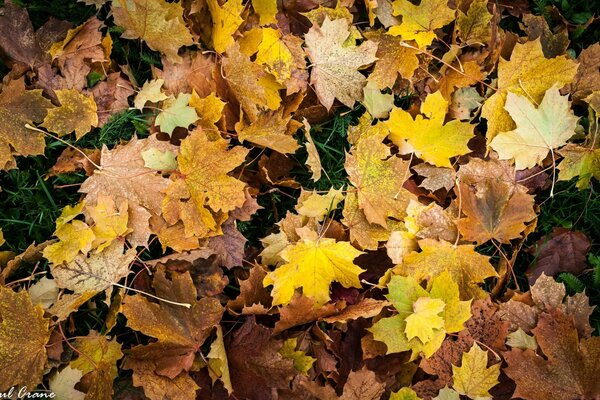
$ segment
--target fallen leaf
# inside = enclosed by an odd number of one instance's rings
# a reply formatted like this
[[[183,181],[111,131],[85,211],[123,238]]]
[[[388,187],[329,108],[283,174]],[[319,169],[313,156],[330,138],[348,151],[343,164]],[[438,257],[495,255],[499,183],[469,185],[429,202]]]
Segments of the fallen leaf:
[[[62,288],[66,288],[80,294],[88,292],[98,292],[110,288],[113,284],[118,282],[129,273],[129,266],[136,256],[136,249],[130,249],[123,253],[124,247],[122,242],[114,242],[102,252],[98,254],[93,254],[88,257],[80,255],[76,257],[65,265],[61,264],[54,264],[52,268],[52,273],[58,286]]]
[[[474,126],[467,123],[455,120],[444,124],[444,120],[448,109],[448,103],[439,91],[427,96],[421,107],[421,113],[414,118],[407,112],[399,108],[394,108],[390,114],[390,118],[386,123],[390,131],[389,138],[397,145],[405,148],[407,153],[414,152],[416,156],[431,164],[440,167],[451,167],[450,158],[470,153],[471,151],[467,146],[468,141],[474,136],[473,132]]]
[[[192,94],[180,94],[175,98],[169,98],[163,102],[163,108],[160,113],[156,116],[155,124],[160,127],[161,131],[171,135],[173,134],[173,130],[177,127],[187,128],[190,125],[196,122],[199,118],[194,108],[188,105]]]
[[[521,233],[525,230],[526,224],[536,217],[534,209],[534,198],[527,193],[527,188],[516,182],[514,169],[505,162],[494,160],[484,161],[480,159],[471,159],[469,163],[461,166],[457,175],[459,185],[454,188],[461,210],[467,216],[456,221],[459,230],[464,239],[480,244],[492,239],[507,243],[513,239],[521,237]]]
[[[336,19],[332,21],[327,16],[320,27],[314,24],[305,36],[306,50],[313,66],[311,74],[311,84],[315,85],[315,91],[321,103],[329,110],[336,98],[351,109],[356,101],[362,99],[362,89],[366,83],[366,78],[357,70],[372,63],[376,60],[375,54],[377,50],[377,43],[369,41],[365,42],[358,46],[347,46],[343,45],[350,34],[348,21],[344,19]]]
[[[192,36],[185,24],[183,17],[183,7],[178,3],[169,3],[163,0],[135,0],[131,1],[121,0],[114,0],[112,9],[116,24],[126,29],[120,36],[125,39],[143,39],[152,50],[164,53],[169,61],[176,62],[181,62],[182,58],[177,54],[180,47],[194,44]]]
[[[154,274],[153,286],[158,297],[174,302],[191,304],[190,308],[165,302],[155,303],[149,301],[143,295],[127,296],[123,299],[123,313],[127,318],[127,325],[135,330],[158,340],[146,345],[138,345],[131,349],[131,357],[137,360],[150,360],[156,363],[156,373],[173,379],[182,371],[190,371],[195,355],[222,317],[223,309],[216,298],[202,298],[198,300],[196,296],[196,291],[189,273],[181,274],[171,273],[171,279],[167,278],[165,271],[161,269]]]
[[[554,155],[553,150],[566,144],[567,140],[575,134],[578,118],[572,113],[567,96],[560,96],[557,86],[548,89],[537,109],[527,97],[517,95],[510,92],[506,96],[505,108],[518,127],[512,131],[498,133],[489,144],[498,154],[500,159],[515,159],[515,169],[522,170],[540,164],[549,152]]]
[[[496,272],[486,256],[477,253],[472,245],[462,245],[454,246],[449,242],[424,239],[418,242],[422,251],[409,253],[403,257],[403,262],[394,268],[394,273],[412,276],[417,280],[432,279],[447,269],[460,288],[461,299],[480,298],[485,297],[484,291],[478,286],[487,278],[497,276]]]
[[[315,300],[315,306],[323,305],[330,300],[329,291],[330,284],[334,281],[340,282],[344,287],[361,287],[358,276],[363,270],[354,264],[353,260],[362,253],[354,248],[347,242],[337,242],[333,239],[322,238],[318,241],[306,240],[288,246],[282,251],[281,256],[286,262],[267,275],[264,280],[264,286],[273,285],[272,295],[273,299],[273,305],[286,304],[290,302],[296,288],[302,287],[304,295]],[[317,268],[320,272],[316,275]]]
[[[434,30],[441,28],[452,21],[455,16],[455,12],[448,7],[447,0],[423,0],[418,6],[406,0],[395,0],[393,3],[393,16],[402,16],[402,24],[391,26],[388,31],[390,35],[401,36],[404,41],[411,40],[415,40],[420,49],[431,44],[436,37]]]
[[[584,147],[573,144],[567,144],[557,152],[564,158],[557,166],[559,171],[558,180],[565,181],[578,177],[576,186],[580,189],[588,189],[592,178],[600,179],[600,148],[592,148]]]
[[[3,378],[0,384],[0,391],[6,392],[13,386],[21,387],[26,386],[33,388],[41,382],[44,368],[47,359],[46,344],[50,336],[49,325],[49,319],[43,318],[44,310],[40,304],[34,306],[27,291],[15,292],[11,289],[3,286],[0,289],[0,372]]]
[[[346,157],[345,166],[350,181],[356,188],[358,205],[363,211],[369,223],[375,223],[383,227],[387,227],[386,217],[393,217],[400,220],[405,214],[407,205],[412,195],[401,186],[410,176],[409,163],[395,156],[391,156],[389,147],[382,143],[382,138],[378,136],[372,136],[361,140]]]
[[[542,358],[531,350],[522,350],[513,348],[510,352],[503,353],[508,366],[504,371],[517,385],[514,396],[533,400],[550,398],[560,400],[579,398],[592,398],[600,392],[600,385],[597,378],[599,365],[597,361],[600,353],[600,338],[596,337],[579,340],[577,332],[570,318],[559,311],[541,314],[537,325],[532,331],[538,343],[546,358]]]
[[[486,137],[489,144],[498,133],[511,131],[516,127],[505,107],[508,93],[518,96],[525,96],[538,104],[541,102],[547,90],[554,86],[561,87],[571,82],[576,74],[578,65],[566,56],[560,56],[549,59],[544,57],[540,40],[538,39],[521,44],[516,44],[509,61],[501,59],[498,66],[498,89],[484,104],[482,111],[482,117],[488,120],[488,129]]]
[[[26,124],[40,123],[47,114],[48,109],[52,108],[51,102],[42,96],[42,90],[38,89],[30,90],[25,90],[24,79],[10,81],[2,87],[0,95],[0,169],[7,170],[16,167],[15,155],[21,155],[26,156],[44,154],[45,142],[43,134],[26,128]]]
[[[542,273],[548,276],[555,276],[561,272],[567,272],[578,275],[586,268],[586,257],[591,245],[590,241],[584,233],[579,231],[572,231],[561,227],[557,227],[548,235],[537,241],[535,245],[528,249],[528,252],[535,255],[535,260],[532,264],[528,272],[529,279],[530,283],[535,282]]]
[[[207,4],[212,18],[212,45],[216,52],[223,53],[234,41],[234,34],[243,21],[240,15],[244,7],[241,0],[229,0],[220,5],[217,0],[207,0]]]
[[[500,364],[494,364],[488,367],[488,350],[485,351],[475,342],[469,352],[463,353],[461,367],[453,366],[453,387],[459,394],[467,396],[472,399],[489,398],[491,397],[489,390],[499,383],[498,378],[500,374]]]
[[[153,80],[145,82],[143,86],[138,92],[135,98],[134,103],[135,108],[142,110],[147,102],[157,103],[161,101],[165,100],[169,97],[161,91],[161,89],[164,83],[164,79],[153,79]]]

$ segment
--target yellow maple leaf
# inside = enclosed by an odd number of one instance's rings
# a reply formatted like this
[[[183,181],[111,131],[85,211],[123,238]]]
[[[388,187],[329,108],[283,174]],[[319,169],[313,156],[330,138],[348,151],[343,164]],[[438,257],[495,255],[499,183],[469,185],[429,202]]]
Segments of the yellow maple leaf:
[[[447,0],[422,0],[418,6],[407,0],[395,0],[393,3],[393,15],[398,16],[402,16],[402,20],[401,24],[392,26],[389,30],[389,34],[397,36],[401,36],[403,40],[415,40],[420,48],[430,45],[436,37],[434,30],[439,29],[454,20],[455,16],[455,11],[449,8]]]
[[[336,98],[346,106],[353,107],[356,100],[362,100],[362,89],[366,83],[366,78],[357,70],[372,63],[376,60],[375,54],[377,50],[377,44],[371,41],[367,41],[358,46],[350,45],[346,42],[350,34],[349,23],[346,19],[331,20],[326,16],[322,26],[313,25],[305,37],[307,52],[313,66],[311,74],[311,83],[315,85],[315,91],[321,103],[329,110]]]
[[[218,97],[214,93],[210,93],[208,96],[201,98],[193,88],[191,99],[189,101],[189,106],[194,108],[199,119],[196,123],[205,130],[210,138],[219,136],[220,132],[216,125],[216,124],[222,117],[224,108],[226,104]]]
[[[390,156],[390,149],[382,142],[382,136],[377,135],[361,139],[359,143],[346,158],[345,167],[348,173],[350,182],[356,187],[358,198],[358,205],[363,211],[369,223],[375,223],[387,228],[387,217],[393,217],[400,219],[406,215],[406,208],[413,195],[402,187],[403,183],[410,177],[409,163],[395,156]]]
[[[298,214],[311,218],[316,218],[321,221],[327,214],[333,210],[335,210],[339,203],[344,199],[343,188],[338,189],[330,188],[328,193],[321,195],[314,191],[312,193],[303,191],[298,202],[297,208]]]
[[[537,109],[528,98],[509,92],[504,106],[517,126],[513,131],[499,133],[490,141],[490,147],[498,153],[500,159],[514,159],[516,171],[531,168],[543,161],[546,156],[555,149],[566,144],[566,141],[574,135],[578,119],[571,111],[568,96],[561,96],[557,85],[547,90]]]
[[[273,110],[277,110],[281,102],[281,98],[278,92],[281,88],[280,84],[276,81],[274,76],[265,72],[262,66],[251,61],[249,57],[241,52],[239,44],[236,42],[227,49],[226,55],[222,60],[223,73],[228,83],[250,121],[255,121],[259,113],[259,108],[267,108]]]
[[[91,228],[85,222],[78,220],[74,220],[69,223],[65,224],[55,231],[55,235],[58,237],[59,241],[44,248],[43,253],[44,257],[52,263],[56,265],[65,262],[71,262],[78,255],[80,251],[85,254],[91,250],[95,236]]]
[[[419,281],[427,279],[429,280],[446,270],[451,274],[453,279],[459,285],[462,299],[483,298],[488,294],[477,285],[489,277],[498,275],[486,256],[477,253],[472,245],[462,245],[454,246],[450,243],[431,239],[424,239],[418,242],[422,252],[413,252],[404,256],[403,262],[393,269],[394,273],[412,276]]]
[[[550,59],[545,58],[542,49],[540,38],[521,44],[516,44],[509,61],[500,58],[498,69],[498,89],[484,104],[482,110],[482,116],[488,120],[488,128],[486,136],[489,144],[498,133],[514,130],[515,125],[509,114],[504,108],[508,93],[511,92],[517,95],[524,96],[539,104],[544,96],[545,92],[554,85],[561,87],[571,82],[576,74],[578,65],[566,56],[560,56]]]
[[[444,327],[444,320],[439,314],[445,309],[445,303],[439,299],[434,299],[427,297],[419,297],[413,304],[413,313],[406,317],[406,327],[405,332],[409,340],[416,337],[423,342],[429,341],[435,336],[435,331]]]
[[[247,124],[241,119],[235,126],[240,141],[247,141],[265,147],[270,148],[283,154],[294,153],[300,146],[291,134],[300,126],[299,122],[292,120],[292,115],[284,115],[284,109],[273,112],[261,112],[253,123]]]
[[[420,285],[418,280],[411,276],[393,276],[387,286],[389,293],[385,296],[399,313],[391,317],[384,318],[375,323],[370,330],[373,334],[375,340],[385,343],[387,347],[387,354],[412,350],[412,360],[422,353],[428,358],[439,349],[447,333],[454,333],[463,329],[463,324],[471,317],[470,306],[470,301],[460,301],[459,287],[448,271],[444,271],[431,280],[430,290],[426,290]]]
[[[164,83],[164,79],[154,79],[150,81],[146,81],[140,90],[137,94],[134,101],[134,105],[136,109],[142,110],[147,102],[157,103],[164,100],[168,98],[169,96],[162,92],[161,89]]]
[[[214,341],[211,345],[210,351],[207,355],[208,363],[209,367],[208,372],[214,385],[217,379],[220,379],[228,393],[232,393],[233,389],[231,381],[225,345],[223,338],[222,326],[218,325],[216,331],[217,335]]]
[[[96,127],[98,123],[97,107],[95,102],[93,96],[87,96],[74,89],[63,89],[54,91],[61,105],[62,106],[50,109],[43,122],[42,126],[55,133],[61,136],[67,135],[74,131],[78,140],[92,129],[92,127]]]
[[[264,286],[273,285],[272,296],[274,305],[280,305],[289,303],[293,297],[295,289],[301,287],[305,296],[313,299],[316,306],[322,305],[330,301],[329,286],[335,280],[345,287],[361,287],[358,277],[364,270],[354,264],[353,260],[363,253],[353,247],[347,242],[337,242],[333,239],[322,238],[315,241],[306,239],[286,247],[280,255],[286,262],[268,274],[263,281]]]
[[[277,0],[252,0],[252,6],[257,14],[259,14],[259,21],[260,25],[276,24],[276,15],[278,11]]]
[[[381,90],[387,87],[392,88],[397,78],[398,74],[405,79],[411,79],[415,71],[419,65],[419,61],[417,57],[419,51],[409,47],[405,46],[403,40],[399,37],[377,31],[375,32],[367,32],[366,37],[378,43],[377,54],[376,52],[377,59],[373,71],[368,78],[368,82],[374,82]]]
[[[444,120],[448,107],[448,103],[439,91],[428,96],[421,106],[421,115],[417,115],[415,119],[407,112],[399,108],[392,110],[390,118],[386,123],[390,131],[389,138],[396,144],[401,147],[402,152],[413,152],[428,163],[441,167],[451,167],[450,158],[466,154],[471,151],[466,144],[474,136],[473,132],[474,126],[467,123],[456,120],[451,121],[444,125]]]
[[[466,14],[459,10],[456,25],[459,36],[463,42],[469,45],[477,44],[484,45],[488,42],[492,34],[492,28],[490,23],[493,15],[488,10],[488,0],[474,0],[470,5]]]
[[[183,60],[178,54],[178,50],[183,46],[188,46],[194,43],[193,37],[186,26],[183,17],[183,7],[178,3],[170,3],[164,0],[112,0],[112,10],[116,24],[126,29],[120,36],[125,39],[143,39],[151,49],[164,53],[169,61],[179,63]]]
[[[592,176],[600,180],[600,148],[591,148],[570,144],[559,150],[560,155],[564,157],[558,166],[559,172],[558,180],[569,180],[575,177],[579,177],[576,186],[580,189],[584,189],[589,188]]]
[[[459,394],[467,396],[472,399],[491,398],[489,390],[499,383],[498,378],[500,374],[500,362],[487,368],[488,360],[488,352],[481,349],[477,343],[474,343],[470,350],[462,355],[462,362],[460,367],[452,365],[453,379],[453,387]]]
[[[294,60],[291,52],[281,40],[281,35],[280,31],[272,28],[262,28],[262,40],[258,46],[258,51],[256,57],[256,62],[267,66],[268,71],[275,77],[278,82],[282,83],[291,77],[292,72],[294,68]]]
[[[178,206],[183,210],[188,210],[190,219],[178,214],[185,223],[195,223],[197,214],[201,216],[200,220],[214,230],[219,225],[211,213],[226,213],[244,204],[245,198],[244,189],[246,184],[227,174],[243,162],[249,151],[240,145],[228,150],[229,143],[220,137],[218,140],[210,141],[202,130],[195,130],[181,142],[180,151],[177,161],[180,178],[174,181],[167,190],[165,199],[163,201],[163,213],[168,214],[172,211],[168,209]],[[189,206],[194,209],[189,211]],[[196,231],[193,227],[190,231]],[[186,224],[187,229],[191,228]]]
[[[234,41],[234,34],[243,21],[240,15],[244,7],[242,4],[242,0],[229,0],[221,6],[217,0],[206,0],[212,17],[212,40],[213,48],[219,53],[223,53]]]
[[[14,386],[26,385],[33,388],[41,382],[44,370],[44,366],[47,360],[46,346],[51,332],[48,328],[50,320],[44,317],[44,310],[41,304],[33,305],[31,298],[27,290],[22,290],[18,293],[7,287],[0,286],[0,373],[3,377],[0,381],[0,391],[6,393]]]
[[[132,230],[127,228],[128,218],[128,205],[126,200],[122,201],[117,208],[113,199],[109,196],[103,194],[97,197],[97,202],[95,206],[86,208],[86,213],[94,220],[94,224],[92,230],[95,236],[92,246],[98,253],[111,244],[113,240],[119,237],[124,237]]]

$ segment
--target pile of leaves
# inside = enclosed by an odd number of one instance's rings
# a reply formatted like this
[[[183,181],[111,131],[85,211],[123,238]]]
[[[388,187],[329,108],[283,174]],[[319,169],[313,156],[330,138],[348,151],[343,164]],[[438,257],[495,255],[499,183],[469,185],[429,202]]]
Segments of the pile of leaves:
[[[54,233],[19,252],[9,243],[22,239],[8,235],[0,259],[0,392],[23,387],[54,392],[58,399],[455,399],[594,399],[600,397],[600,340],[589,321],[594,308],[585,292],[574,293],[569,283],[589,274],[600,288],[600,259],[588,253],[594,242],[585,233],[562,226],[540,235],[537,223],[541,204],[554,196],[560,181],[572,181],[591,197],[600,174],[600,43],[570,47],[572,38],[598,23],[592,15],[574,24],[550,4],[537,16],[525,1],[500,3],[483,0],[289,0],[181,0],[83,0],[96,13],[79,25],[52,18],[35,27],[26,9],[6,0],[0,16],[0,48],[6,67],[0,91],[0,169],[9,174],[26,161],[57,153],[40,180],[72,176],[72,182],[52,189],[71,194],[55,222]],[[127,133],[108,142],[98,139],[122,117],[135,118]],[[146,71],[127,60],[128,43],[134,43],[151,65]],[[526,254],[532,262],[518,264]]]

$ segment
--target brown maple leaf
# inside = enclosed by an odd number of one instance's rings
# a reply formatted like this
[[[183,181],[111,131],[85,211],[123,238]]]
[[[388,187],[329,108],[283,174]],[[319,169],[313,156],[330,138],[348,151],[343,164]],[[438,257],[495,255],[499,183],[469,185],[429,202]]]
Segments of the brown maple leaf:
[[[459,207],[466,216],[456,222],[461,234],[465,239],[480,244],[492,239],[507,243],[512,239],[520,237],[528,222],[536,217],[533,207],[535,198],[527,193],[527,188],[516,182],[514,168],[505,162],[492,159],[486,161],[479,159],[472,159],[469,163],[461,167],[458,173],[459,184],[454,189]]]
[[[539,318],[538,325],[532,331],[538,343],[546,358],[541,357],[531,350],[514,349],[503,354],[509,366],[503,371],[518,384],[513,396],[531,400],[543,400],[552,399],[561,400],[584,399],[592,399],[600,397],[600,381],[598,377],[600,373],[600,337],[580,339],[571,318],[560,311],[556,310],[549,313],[542,313]]]
[[[154,276],[153,285],[157,296],[173,302],[191,304],[190,308],[165,302],[157,303],[150,302],[144,295],[126,296],[123,301],[123,313],[128,319],[127,325],[133,329],[157,339],[157,341],[149,344],[136,346],[131,349],[131,357],[140,360],[151,360],[156,363],[155,373],[173,379],[182,371],[188,371],[192,366],[195,355],[221,318],[223,309],[217,299],[208,297],[199,299],[191,277],[189,273],[181,274],[172,273],[170,281],[163,269],[159,269]]]

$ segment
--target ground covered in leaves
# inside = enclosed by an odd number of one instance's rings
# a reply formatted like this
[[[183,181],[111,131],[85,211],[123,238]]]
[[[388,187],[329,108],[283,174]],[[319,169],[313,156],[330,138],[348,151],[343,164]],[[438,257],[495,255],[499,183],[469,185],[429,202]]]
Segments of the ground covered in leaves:
[[[75,1],[6,0],[0,12],[0,269],[0,393],[37,390],[64,399],[258,399],[541,399],[600,399],[600,315],[600,200],[596,191],[600,174],[600,29],[595,1],[379,0],[181,0],[91,0]]]

